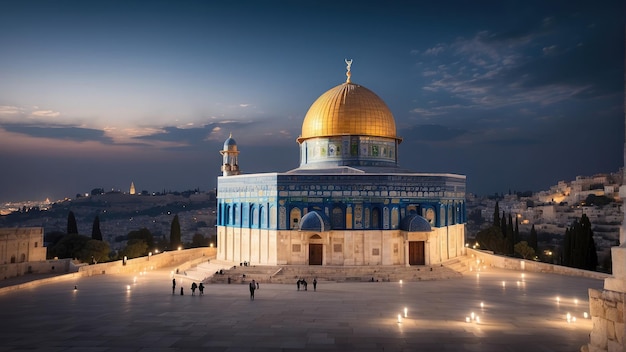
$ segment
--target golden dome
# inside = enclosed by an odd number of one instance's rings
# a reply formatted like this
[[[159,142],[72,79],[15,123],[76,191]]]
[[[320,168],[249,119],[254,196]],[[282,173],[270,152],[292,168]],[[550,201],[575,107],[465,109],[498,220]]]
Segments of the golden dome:
[[[308,138],[350,135],[385,137],[400,140],[396,135],[395,120],[390,110],[381,98],[367,88],[350,82],[349,75],[347,82],[330,89],[319,97],[310,107],[303,121],[301,136],[297,139],[300,143]]]

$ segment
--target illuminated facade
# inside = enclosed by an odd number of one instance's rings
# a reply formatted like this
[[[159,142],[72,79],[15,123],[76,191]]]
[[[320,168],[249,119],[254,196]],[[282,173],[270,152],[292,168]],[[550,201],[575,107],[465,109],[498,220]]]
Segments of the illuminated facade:
[[[12,264],[46,260],[46,249],[44,246],[44,229],[39,227],[31,228],[0,228],[0,264]]]
[[[312,104],[303,121],[301,134],[297,141],[300,146],[300,167],[284,173],[240,174],[236,158],[239,152],[231,135],[224,143],[222,176],[218,178],[218,217],[217,221],[218,259],[256,264],[281,265],[287,264],[334,265],[433,265],[465,254],[465,175],[417,173],[398,167],[398,149],[402,139],[397,136],[394,118],[384,101],[367,88],[351,82],[350,61],[346,61],[348,68],[346,82],[327,91]]]

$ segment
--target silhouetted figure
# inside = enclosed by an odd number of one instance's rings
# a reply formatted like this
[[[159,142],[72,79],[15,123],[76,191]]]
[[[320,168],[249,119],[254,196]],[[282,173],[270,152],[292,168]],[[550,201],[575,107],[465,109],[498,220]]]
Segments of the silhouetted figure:
[[[172,292],[173,296],[175,294],[176,282],[175,278],[173,278],[172,281]]]
[[[255,280],[252,280],[249,285],[250,295],[250,300],[254,300],[254,292],[256,288],[256,285]]]
[[[307,286],[308,284],[306,280],[304,279],[303,278],[302,283],[304,287],[305,292],[307,290]]]
[[[317,282],[316,278],[314,278],[313,283],[314,291],[316,291]]]
[[[301,279],[298,279],[297,282],[297,289],[299,292],[300,289]]]
[[[201,282],[198,287],[199,289],[199,294],[202,295],[203,295],[204,291],[204,286],[202,282]]]
[[[195,295],[195,291],[197,287],[197,285],[194,281],[191,286],[192,296],[194,296]]]
[[[180,295],[184,295],[183,291],[183,287],[181,285],[180,291]]]

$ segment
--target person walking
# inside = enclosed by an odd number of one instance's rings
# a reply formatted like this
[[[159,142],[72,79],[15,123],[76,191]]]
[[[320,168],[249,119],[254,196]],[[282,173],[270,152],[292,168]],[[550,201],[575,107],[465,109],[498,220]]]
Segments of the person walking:
[[[176,282],[175,278],[173,278],[172,281],[172,295],[174,295],[175,294]]]
[[[316,277],[315,279],[314,277],[313,284],[314,291],[316,291],[317,281]]]
[[[249,285],[250,295],[250,300],[254,300],[254,292],[256,288],[256,285],[255,280],[252,280]]]
[[[298,279],[297,282],[297,289],[299,292],[300,289],[301,279]]]
[[[194,281],[191,286],[192,296],[194,296],[195,295],[195,291],[197,287],[197,285]]]
[[[201,282],[198,287],[199,289],[199,295],[201,295],[202,296],[204,292],[204,286],[202,282]]]

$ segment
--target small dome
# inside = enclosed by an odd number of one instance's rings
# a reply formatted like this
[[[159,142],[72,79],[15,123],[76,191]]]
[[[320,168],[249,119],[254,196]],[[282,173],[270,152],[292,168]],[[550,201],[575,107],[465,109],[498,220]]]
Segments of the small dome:
[[[307,231],[317,231],[321,232],[326,231],[330,231],[331,227],[330,225],[330,221],[324,214],[317,211],[310,211],[301,218],[300,225],[300,230]]]
[[[232,137],[232,133],[227,140],[224,142],[224,146],[223,149],[229,151],[235,151],[237,150],[237,146],[236,142]]]
[[[401,230],[409,232],[431,232],[432,229],[427,219],[414,213],[412,213],[401,220],[400,227]]]
[[[324,93],[311,105],[303,121],[301,136],[297,139],[300,143],[308,138],[351,135],[360,136],[370,136],[391,138],[401,140],[396,135],[396,127],[393,115],[383,100],[370,90],[357,84],[346,82],[331,89]]]

